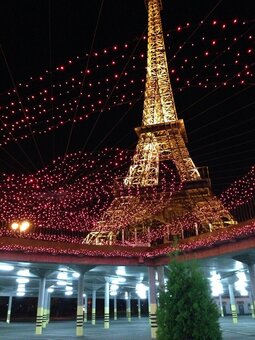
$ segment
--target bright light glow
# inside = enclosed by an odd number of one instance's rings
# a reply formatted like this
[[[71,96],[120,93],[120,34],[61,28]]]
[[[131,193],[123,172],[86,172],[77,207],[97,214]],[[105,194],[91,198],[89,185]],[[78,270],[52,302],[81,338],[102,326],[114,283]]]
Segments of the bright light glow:
[[[15,222],[11,224],[11,229],[13,230],[17,230],[19,228],[19,224]]]
[[[17,288],[17,292],[25,292],[25,287],[21,286],[18,286]]]
[[[84,292],[83,297],[86,297],[86,294]]]
[[[80,277],[80,273],[76,272],[75,272],[73,273],[72,274],[73,278],[79,278]]]
[[[221,277],[220,274],[216,273],[216,271],[213,271],[210,273],[211,275],[210,279],[209,277],[211,288],[212,296],[217,296],[222,295],[224,291],[223,286],[221,281]]]
[[[66,286],[65,289],[67,291],[73,291],[73,287],[71,286]]]
[[[25,284],[24,283],[20,283],[19,282],[18,287],[25,287]]]
[[[115,284],[111,284],[110,289],[110,290],[115,291],[113,290],[118,290],[119,286]]]
[[[30,273],[29,269],[22,269],[18,271],[17,274],[17,275],[22,276],[29,276],[30,274]]]
[[[149,288],[142,283],[137,283],[136,286],[136,292],[138,296],[142,299],[145,299],[146,297],[146,292],[148,289]]]
[[[121,275],[125,276],[126,274],[125,267],[123,266],[118,266],[116,272],[116,274],[121,276]]]
[[[57,285],[62,286],[66,286],[67,284],[67,282],[65,281],[60,280],[56,282]]]
[[[127,301],[128,297],[128,292],[126,290],[125,294],[125,298]]]
[[[71,291],[65,291],[65,295],[68,296],[72,295],[74,293]]]
[[[119,287],[119,286],[115,284],[111,284],[110,287],[110,295],[112,296],[116,296],[117,295],[117,291]]]
[[[28,278],[20,277],[21,278],[17,278],[16,281],[17,282],[22,284],[23,282],[24,284],[29,282],[30,280]]]
[[[110,291],[110,296],[116,296],[117,295],[117,291]]]
[[[23,221],[20,226],[20,231],[23,232],[27,230],[30,226],[30,223],[27,221]]]
[[[234,285],[235,285],[235,289],[238,290],[241,296],[247,296],[248,294],[248,292],[246,288],[247,286],[247,281],[245,272],[237,272],[236,275],[238,279],[238,281],[236,281]]]
[[[25,292],[17,292],[16,295],[19,296],[24,296],[25,294]]]
[[[67,272],[61,272],[57,274],[57,278],[60,280],[66,280],[67,278]]]
[[[14,266],[9,264],[1,263],[0,264],[0,270],[7,271],[12,271],[14,268]]]
[[[55,290],[51,287],[50,287],[47,289],[48,293],[53,293],[54,291]]]
[[[235,261],[235,268],[236,270],[240,270],[244,269],[244,267],[243,263],[239,261]]]

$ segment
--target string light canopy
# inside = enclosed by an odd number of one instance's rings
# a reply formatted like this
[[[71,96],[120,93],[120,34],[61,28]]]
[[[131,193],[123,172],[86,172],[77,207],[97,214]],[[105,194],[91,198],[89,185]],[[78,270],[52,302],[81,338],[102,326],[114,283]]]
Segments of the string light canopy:
[[[19,82],[17,88],[11,88],[0,93],[1,104],[0,113],[2,124],[0,128],[0,147],[15,141],[29,139],[35,134],[44,135],[62,127],[67,124],[78,124],[103,111],[106,115],[112,109],[119,106],[128,107],[141,100],[143,96],[145,80],[146,44],[147,37],[144,36],[134,54],[127,62],[137,41],[136,40],[113,45],[91,53],[86,53],[71,58],[53,68],[54,82],[51,88],[51,81],[52,73],[46,70],[40,75],[32,76],[26,81]],[[199,31],[193,38],[184,44],[185,40],[197,24],[186,23],[165,34],[166,47],[168,52],[169,70],[173,87],[175,93],[197,87],[202,89],[224,87],[230,88],[253,85],[254,69],[254,56],[252,22],[234,18],[224,22],[216,19],[209,23],[202,23]],[[90,59],[89,69],[84,67],[89,57]],[[173,41],[183,42],[176,46]],[[171,40],[171,50],[169,46]]]

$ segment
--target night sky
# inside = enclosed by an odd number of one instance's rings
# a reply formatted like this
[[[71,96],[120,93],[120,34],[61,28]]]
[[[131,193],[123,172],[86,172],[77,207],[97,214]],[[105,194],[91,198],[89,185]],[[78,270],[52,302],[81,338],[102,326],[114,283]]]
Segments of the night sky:
[[[1,55],[0,60],[0,101],[1,129],[0,172],[31,173],[43,167],[59,156],[80,150],[96,151],[104,147],[117,147],[134,150],[137,140],[133,129],[141,124],[146,58],[146,43],[143,37],[147,23],[147,12],[143,0],[100,1],[76,0],[11,0],[1,3],[0,24]],[[254,114],[255,32],[254,0],[226,0],[220,1],[182,0],[176,1],[164,0],[162,18],[171,80],[175,98],[178,116],[184,119],[189,141],[188,147],[192,158],[197,166],[209,166],[213,189],[217,194],[239,177],[245,174],[254,163],[254,144],[255,118]],[[27,108],[28,115],[34,116],[29,129],[22,122]],[[21,127],[12,132],[4,124],[13,124]],[[19,98],[11,91],[16,87]],[[64,114],[64,102],[69,108]],[[46,111],[39,115],[44,106]],[[74,119],[79,121],[72,125]]]

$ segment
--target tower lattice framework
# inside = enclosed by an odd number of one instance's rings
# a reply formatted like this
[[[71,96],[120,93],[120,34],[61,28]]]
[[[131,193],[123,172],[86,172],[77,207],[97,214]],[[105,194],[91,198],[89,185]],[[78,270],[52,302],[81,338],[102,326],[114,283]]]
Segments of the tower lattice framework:
[[[169,240],[169,236],[178,235],[185,238],[185,230],[182,225],[177,231],[176,226],[189,215],[194,217],[194,225],[189,227],[187,235],[203,233],[235,223],[232,217],[217,198],[211,193],[209,177],[205,178],[193,162],[186,146],[187,138],[183,120],[178,119],[169,74],[160,13],[162,8],[161,0],[147,0],[148,18],[147,69],[142,124],[143,125],[135,130],[139,138],[132,163],[126,176],[120,185],[128,194],[123,194],[123,190],[117,190],[118,193],[109,208],[104,214],[97,227],[97,231],[93,239],[96,239],[97,235],[104,241],[109,240],[109,233],[111,233],[111,242],[115,241],[112,232],[117,233],[122,229],[122,239],[131,239],[138,243],[139,235],[143,235],[152,228],[164,228],[168,236],[164,239]],[[179,190],[171,194],[167,195],[166,189],[153,196],[140,194],[151,189],[161,187],[160,178],[160,170],[161,164],[166,161],[174,164],[180,183]],[[139,188],[139,195],[133,195],[134,188]],[[89,234],[86,240],[90,242],[91,238]]]

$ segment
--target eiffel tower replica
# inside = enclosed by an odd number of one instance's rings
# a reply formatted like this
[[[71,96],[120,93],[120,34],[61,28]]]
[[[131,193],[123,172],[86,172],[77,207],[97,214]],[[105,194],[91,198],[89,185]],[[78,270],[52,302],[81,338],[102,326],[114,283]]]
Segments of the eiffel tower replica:
[[[176,236],[184,238],[212,231],[236,223],[233,218],[218,199],[211,192],[210,180],[206,168],[197,168],[191,158],[186,146],[187,137],[183,120],[178,118],[169,75],[160,13],[162,5],[160,0],[147,0],[148,18],[147,69],[143,115],[141,127],[135,129],[138,136],[138,142],[132,162],[126,177],[116,184],[115,198],[110,206],[105,212],[95,228],[85,239],[83,243],[104,244],[113,244],[118,238],[125,244],[153,244],[153,237],[148,235],[158,235],[162,242],[169,242]],[[166,180],[163,187],[160,182],[161,174],[161,166],[165,163],[170,163],[174,166],[179,186],[170,192]]]

